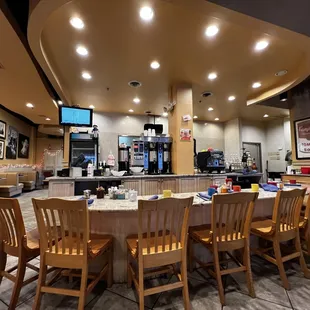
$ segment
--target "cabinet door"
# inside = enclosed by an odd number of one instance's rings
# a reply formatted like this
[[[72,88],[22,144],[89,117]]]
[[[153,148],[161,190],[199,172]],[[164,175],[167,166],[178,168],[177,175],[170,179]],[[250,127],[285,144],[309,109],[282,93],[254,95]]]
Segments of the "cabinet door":
[[[179,181],[179,192],[182,193],[196,192],[196,178],[180,178]]]
[[[153,195],[160,194],[161,190],[161,180],[159,179],[143,179],[142,182],[142,195]]]
[[[138,193],[138,195],[142,195],[141,190],[141,184],[140,180],[125,180],[123,181],[122,182],[122,186],[123,184],[125,188],[128,189],[136,190]]]
[[[201,177],[197,179],[198,184],[197,185],[197,190],[198,192],[203,191],[207,191],[207,190],[210,186],[212,183],[212,179],[208,177]]]
[[[57,182],[49,181],[49,185],[48,196],[51,197],[61,197],[74,196],[74,181],[61,182]]]
[[[163,178],[161,182],[161,191],[166,190],[171,190],[173,194],[178,192],[177,179],[175,178],[167,179],[169,178]]]

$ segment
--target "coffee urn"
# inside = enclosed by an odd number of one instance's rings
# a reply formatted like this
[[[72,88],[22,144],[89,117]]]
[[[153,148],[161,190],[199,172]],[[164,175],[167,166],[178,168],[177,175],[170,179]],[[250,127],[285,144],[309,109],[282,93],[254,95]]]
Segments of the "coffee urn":
[[[119,147],[119,151],[118,158],[119,159],[118,163],[118,167],[119,171],[125,171],[129,172],[129,147]]]
[[[158,158],[157,154],[158,150],[158,145],[157,138],[149,137],[144,141],[144,170],[146,174],[158,174]]]
[[[172,139],[168,137],[160,137],[158,140],[158,169],[160,174],[168,174],[172,173],[171,164],[171,153]]]

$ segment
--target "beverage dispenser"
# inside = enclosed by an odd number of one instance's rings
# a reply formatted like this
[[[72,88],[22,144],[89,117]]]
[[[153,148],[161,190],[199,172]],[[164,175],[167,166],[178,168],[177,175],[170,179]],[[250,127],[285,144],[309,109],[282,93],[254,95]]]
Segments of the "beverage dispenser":
[[[171,164],[171,154],[172,138],[168,137],[161,137],[159,138],[158,147],[158,167],[159,173],[164,174],[168,174],[172,173]]]

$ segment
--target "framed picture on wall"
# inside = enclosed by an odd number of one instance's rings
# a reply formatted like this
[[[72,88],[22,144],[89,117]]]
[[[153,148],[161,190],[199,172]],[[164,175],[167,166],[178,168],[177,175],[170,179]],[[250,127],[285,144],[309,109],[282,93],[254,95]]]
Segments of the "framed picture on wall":
[[[29,137],[26,136],[22,134],[19,134],[18,145],[18,158],[29,158],[29,149],[30,141]]]
[[[6,137],[6,124],[5,122],[0,120],[0,139],[5,139]]]
[[[0,160],[4,159],[4,148],[5,142],[4,141],[0,141]]]
[[[310,159],[310,118],[306,118],[306,119],[299,120],[294,122],[295,134],[295,138],[296,158],[298,160],[306,160]]]
[[[17,155],[17,149],[18,133],[16,129],[14,127],[8,126],[7,144],[6,147],[6,159],[16,159]]]

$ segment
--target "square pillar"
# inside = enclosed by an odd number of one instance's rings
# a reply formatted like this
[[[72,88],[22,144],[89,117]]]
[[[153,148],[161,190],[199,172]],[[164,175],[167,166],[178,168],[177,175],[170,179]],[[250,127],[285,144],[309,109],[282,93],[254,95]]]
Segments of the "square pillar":
[[[193,117],[193,102],[192,85],[177,85],[172,87],[172,99],[176,104],[173,111],[169,115],[168,121],[169,123],[169,135],[173,138],[172,151],[172,169],[175,174],[193,174],[194,172],[193,128],[193,119],[189,121],[183,121],[183,115],[189,115]],[[189,129],[191,133],[191,139],[188,141],[182,141],[180,138],[180,133],[181,129]]]

